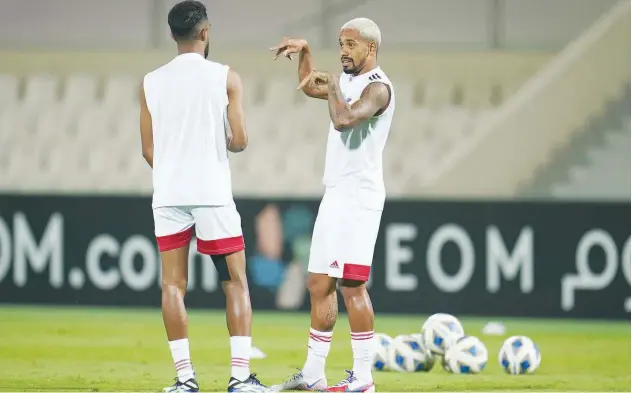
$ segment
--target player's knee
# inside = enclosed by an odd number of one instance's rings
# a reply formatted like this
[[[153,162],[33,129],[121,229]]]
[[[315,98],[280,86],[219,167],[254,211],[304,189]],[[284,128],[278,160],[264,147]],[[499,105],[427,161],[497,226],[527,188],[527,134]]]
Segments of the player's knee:
[[[232,298],[237,298],[248,297],[250,296],[247,281],[237,280],[230,280],[228,281],[222,281],[222,287],[224,292],[227,297]]]
[[[222,268],[218,268],[218,272],[225,292],[229,292],[237,294],[248,294],[249,292],[248,281],[246,271],[242,266],[237,266],[229,264],[226,264],[226,269],[224,272]]]
[[[330,277],[326,275],[318,274],[310,274],[307,281],[307,286],[311,297],[320,298],[328,296],[335,292],[336,287],[335,284],[335,280]]]
[[[248,281],[245,272],[231,272],[227,279],[221,281],[225,288],[230,288],[234,290],[238,290],[248,292]]]
[[[344,299],[348,299],[356,297],[364,297],[367,292],[366,287],[366,283],[363,281],[344,279],[341,282],[340,289]]]
[[[162,289],[163,293],[170,291],[186,291],[187,283],[187,278],[165,277],[163,275],[162,282]]]
[[[241,286],[247,288],[247,277],[245,263],[245,255],[243,251],[226,255],[216,255],[212,257],[215,266],[220,280],[223,283],[231,283],[237,286]]]

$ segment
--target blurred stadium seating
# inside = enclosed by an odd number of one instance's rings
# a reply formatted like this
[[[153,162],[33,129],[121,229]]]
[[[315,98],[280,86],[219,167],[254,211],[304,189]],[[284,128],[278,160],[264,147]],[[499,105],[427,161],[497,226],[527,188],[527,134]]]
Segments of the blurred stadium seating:
[[[89,73],[89,69],[55,73],[36,70],[23,75],[6,73],[0,75],[1,107],[0,112],[3,158],[0,166],[2,187],[25,191],[55,190],[64,192],[99,191],[134,193],[150,191],[150,173],[139,153],[137,92],[142,75],[141,71],[100,75]],[[320,192],[328,114],[324,102],[307,99],[294,89],[298,83],[293,64],[270,65],[266,57],[267,68],[278,66],[286,75],[272,69],[264,79],[246,71],[243,77],[247,92],[245,105],[251,137],[248,154],[233,155],[236,193],[314,195]],[[448,149],[477,122],[489,116],[506,96],[511,95],[549,56],[533,55],[530,64],[517,66],[525,58],[511,58],[504,61],[511,71],[492,76],[489,70],[462,76],[458,68],[441,70],[442,59],[432,66],[435,77],[425,79],[422,73],[409,75],[405,68],[395,74],[399,113],[388,149],[406,154],[389,154],[386,171],[395,193],[406,193],[406,179],[426,161]],[[491,54],[470,55],[469,61],[495,62],[498,56]],[[235,68],[240,69],[240,56],[225,54],[234,59]],[[395,54],[395,58],[408,63],[412,56]],[[336,53],[325,53],[322,57],[337,58]],[[501,62],[493,68],[499,71],[504,66]],[[71,54],[64,61],[72,62]],[[282,154],[270,153],[281,150]]]
[[[556,84],[546,79],[540,92],[529,92],[565,54],[492,52],[458,53],[423,53],[384,49],[382,64],[394,81],[398,98],[398,107],[393,133],[386,150],[385,171],[390,196],[457,195],[584,197],[596,196],[629,198],[630,167],[622,164],[629,156],[629,105],[615,113],[601,111],[629,87],[629,35],[621,36],[630,23],[613,10],[610,23],[592,28],[597,38],[569,51],[581,52],[579,57],[570,60],[555,76]],[[15,51],[4,53],[0,73],[0,189],[16,191],[146,193],[151,191],[150,172],[139,153],[137,91],[142,75],[170,57],[169,51],[32,53]],[[251,138],[247,154],[233,155],[234,187],[237,195],[318,195],[321,191],[324,146],[328,116],[325,105],[296,93],[295,64],[273,64],[267,54],[214,49],[213,56],[241,71],[247,91],[246,108]],[[598,116],[616,117],[615,128],[604,141],[580,137],[585,123],[603,124]],[[627,58],[618,69],[607,71],[612,59],[594,60],[605,53],[593,49],[606,46],[608,56],[620,51],[619,58]],[[325,50],[317,56],[328,69],[337,69],[337,53]],[[593,84],[577,89],[576,80],[596,71],[600,74]],[[563,147],[572,148],[567,166],[552,158]],[[522,155],[522,165],[497,165],[504,160]],[[578,94],[594,96],[590,99],[560,102]],[[471,174],[486,172],[493,186]],[[616,177],[602,175],[617,167],[623,168]],[[530,116],[549,123],[546,128],[530,121]],[[479,140],[490,135],[498,142],[485,144]],[[529,135],[529,128],[554,136]],[[554,181],[548,172],[561,172]],[[531,86],[519,91],[527,80]]]
[[[579,135],[566,147],[557,152],[556,157],[552,163],[535,176],[535,180],[525,188],[525,193],[529,195],[547,195],[560,199],[627,200],[630,196],[630,147],[632,142],[630,136],[630,86],[625,86],[622,96],[607,104],[604,114],[594,119],[579,131]]]

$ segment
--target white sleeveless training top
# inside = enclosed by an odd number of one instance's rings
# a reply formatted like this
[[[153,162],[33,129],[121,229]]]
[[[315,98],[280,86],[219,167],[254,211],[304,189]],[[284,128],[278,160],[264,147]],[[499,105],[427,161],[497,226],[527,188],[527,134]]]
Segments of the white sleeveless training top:
[[[171,62],[144,76],[144,89],[148,108],[152,118],[154,151],[153,172],[153,183],[154,189],[152,207],[199,205],[221,206],[231,204],[233,200],[230,168],[227,154],[225,121],[228,102],[227,89],[227,80],[228,66],[206,60],[200,54],[189,53],[176,56]]]
[[[362,204],[372,209],[382,209],[385,201],[385,189],[383,175],[383,159],[382,155],[390,130],[395,108],[395,92],[392,84],[382,69],[378,67],[371,71],[357,76],[351,76],[344,73],[340,75],[340,85],[341,91],[347,103],[352,104],[359,99],[364,89],[371,83],[383,83],[389,86],[391,95],[389,105],[379,116],[375,116],[347,131],[342,132],[335,130],[333,122],[330,123],[328,138],[323,182],[326,187],[326,192],[340,192],[361,200]]]

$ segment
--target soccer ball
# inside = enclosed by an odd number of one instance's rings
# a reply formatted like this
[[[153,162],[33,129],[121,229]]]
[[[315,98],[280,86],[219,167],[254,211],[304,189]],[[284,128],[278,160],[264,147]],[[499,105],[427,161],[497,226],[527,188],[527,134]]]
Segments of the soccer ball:
[[[374,347],[373,356],[373,366],[374,370],[381,371],[388,369],[388,365],[390,356],[389,353],[392,347],[393,340],[389,335],[379,333],[374,335],[373,342]]]
[[[394,338],[390,353],[389,364],[390,369],[401,372],[408,372],[427,371],[431,370],[435,362],[434,356],[428,351],[423,349],[419,342],[413,337],[409,335],[400,335]]]
[[[420,350],[425,353],[434,358],[434,354],[426,348],[423,342],[422,335],[419,333],[414,333],[409,335],[420,345]]]
[[[488,360],[488,352],[485,346],[477,337],[471,336],[463,336],[448,348],[444,356],[444,367],[449,371],[458,374],[475,374],[483,371]]]
[[[443,355],[448,347],[458,339],[464,335],[464,330],[458,319],[450,314],[439,313],[431,316],[424,322],[421,332],[421,339],[422,345],[433,353],[439,355]]]
[[[512,336],[504,341],[498,355],[498,360],[502,368],[509,374],[513,375],[533,373],[539,366],[541,361],[541,354],[536,344],[530,338],[523,336]]]

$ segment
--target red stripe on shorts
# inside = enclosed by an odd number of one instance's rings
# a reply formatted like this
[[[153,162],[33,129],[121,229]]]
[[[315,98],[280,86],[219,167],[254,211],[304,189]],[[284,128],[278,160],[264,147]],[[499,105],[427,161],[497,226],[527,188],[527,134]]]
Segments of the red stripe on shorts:
[[[343,273],[342,278],[351,280],[362,281],[366,282],[369,278],[371,268],[370,266],[354,264],[345,263],[343,269]]]
[[[198,238],[197,241],[198,252],[208,255],[219,255],[228,254],[240,251],[245,249],[245,246],[243,236],[237,236],[235,237],[212,240],[202,240]]]
[[[156,238],[158,246],[160,252],[164,252],[180,248],[185,246],[189,244],[191,240],[192,236],[193,229],[194,228],[190,227],[178,233],[157,237]]]

